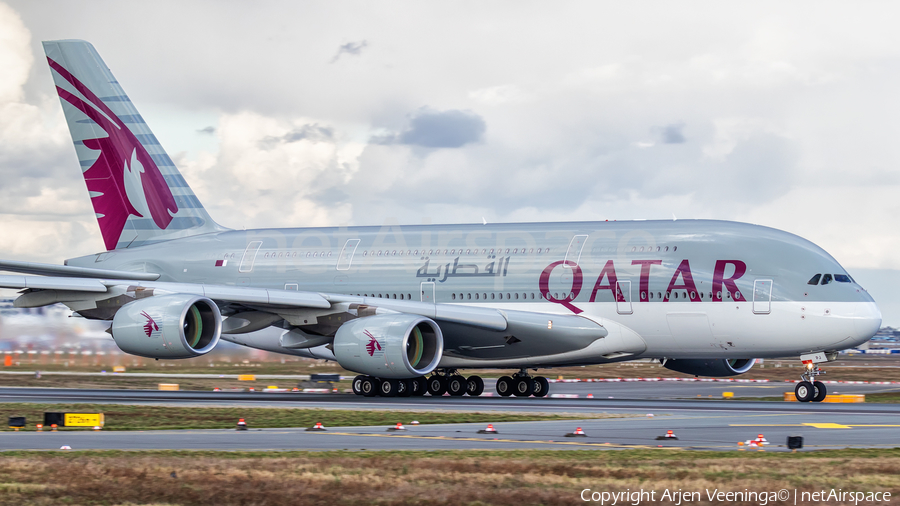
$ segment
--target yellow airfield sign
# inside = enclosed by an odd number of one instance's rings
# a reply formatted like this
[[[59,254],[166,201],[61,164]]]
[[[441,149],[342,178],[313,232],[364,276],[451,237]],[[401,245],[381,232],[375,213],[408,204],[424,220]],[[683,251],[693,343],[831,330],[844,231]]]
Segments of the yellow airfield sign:
[[[104,415],[101,413],[64,413],[64,426],[69,427],[85,427],[104,426]]]

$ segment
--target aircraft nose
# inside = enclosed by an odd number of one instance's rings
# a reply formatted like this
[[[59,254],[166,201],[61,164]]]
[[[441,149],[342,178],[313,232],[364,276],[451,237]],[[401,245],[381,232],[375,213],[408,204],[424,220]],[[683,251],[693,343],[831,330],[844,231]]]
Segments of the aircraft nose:
[[[882,315],[875,302],[865,304],[859,312],[858,316],[854,320],[854,327],[859,343],[862,343],[871,339],[880,328],[882,323]]]

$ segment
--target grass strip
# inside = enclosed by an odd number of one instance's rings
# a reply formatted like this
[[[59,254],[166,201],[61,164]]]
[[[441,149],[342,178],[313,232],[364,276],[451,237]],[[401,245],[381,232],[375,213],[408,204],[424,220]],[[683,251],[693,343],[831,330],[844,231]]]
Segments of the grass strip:
[[[723,503],[707,500],[707,490],[773,492],[783,489],[800,493],[834,489],[847,491],[900,493],[900,449],[852,449],[793,453],[665,452],[642,450],[606,451],[564,451],[525,450],[501,451],[256,452],[162,451],[132,452],[8,452],[0,460],[0,505],[116,504],[243,505],[347,505],[370,504],[401,505],[556,505],[581,503],[584,489],[600,492],[655,491],[656,500],[640,504],[677,504],[660,498],[665,491],[700,492],[700,500],[691,500],[692,504]],[[763,504],[758,500],[734,500],[728,504]],[[765,502],[769,504],[792,504],[793,500]],[[842,505],[848,501],[821,502]]]
[[[229,407],[161,406],[146,405],[5,403],[0,405],[0,416],[6,417],[23,416],[27,418],[28,430],[34,430],[36,423],[43,423],[43,412],[105,413],[105,430],[158,430],[234,428],[239,418],[244,418],[250,428],[309,427],[320,421],[327,427],[341,426],[393,425],[399,422],[407,424],[414,420],[422,424],[461,423],[489,423],[523,421],[598,418],[618,418],[629,415],[597,413],[590,414],[522,413],[488,412],[341,410],[247,407],[234,406]],[[83,428],[62,428],[59,430],[86,430]],[[3,430],[10,430],[4,423]]]

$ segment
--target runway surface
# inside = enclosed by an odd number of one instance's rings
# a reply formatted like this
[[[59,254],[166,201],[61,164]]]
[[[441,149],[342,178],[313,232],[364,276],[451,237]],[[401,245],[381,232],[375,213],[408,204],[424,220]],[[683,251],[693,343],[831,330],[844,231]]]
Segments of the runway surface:
[[[476,434],[485,424],[410,425],[410,418],[399,412],[397,421],[407,426],[406,432],[388,433],[387,426],[365,427],[329,427],[327,432],[306,432],[305,428],[253,429],[251,419],[249,431],[207,430],[117,432],[0,432],[0,450],[57,449],[66,444],[74,449],[315,450],[349,450],[530,449],[616,449],[627,448],[737,450],[737,442],[752,439],[762,432],[771,444],[767,451],[782,451],[788,435],[803,435],[806,449],[900,446],[900,404],[823,404],[728,400],[610,398],[516,398],[480,397],[366,398],[343,394],[327,394],[139,391],[131,390],[69,390],[0,388],[0,402],[88,402],[234,406],[238,418],[240,406],[260,406],[333,409],[433,410],[592,413],[604,412],[624,415],[628,418],[496,423],[498,434]],[[587,437],[569,438],[563,436],[581,426]],[[679,439],[656,440],[671,429]]]
[[[477,434],[486,424],[409,425],[410,420],[397,420],[406,423],[404,432],[388,433],[387,426],[367,427],[330,427],[324,432],[308,432],[301,428],[233,430],[199,430],[119,432],[0,432],[0,450],[54,450],[66,445],[75,450],[118,449],[123,450],[173,449],[196,450],[427,450],[472,449],[551,449],[555,450],[640,448],[649,449],[738,450],[737,442],[753,439],[762,433],[770,443],[767,451],[787,451],[784,445],[788,435],[803,435],[805,449],[864,447],[894,447],[900,445],[897,436],[900,427],[896,415],[869,415],[834,413],[811,415],[807,413],[726,413],[698,410],[688,414],[660,414],[652,418],[640,417],[618,419],[496,423],[497,434]],[[575,438],[564,437],[579,426],[587,436]],[[678,439],[657,440],[657,436],[663,436],[671,429]]]

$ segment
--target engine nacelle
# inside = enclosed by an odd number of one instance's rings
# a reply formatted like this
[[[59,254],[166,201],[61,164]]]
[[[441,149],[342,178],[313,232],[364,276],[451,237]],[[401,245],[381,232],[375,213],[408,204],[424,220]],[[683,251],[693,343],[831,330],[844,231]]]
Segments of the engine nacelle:
[[[333,342],[333,351],[336,359],[341,366],[349,370],[382,378],[399,379],[411,378],[428,374],[436,368],[441,358],[443,350],[443,340],[440,328],[433,320],[421,316],[405,314],[387,314],[359,318],[345,323],[338,329]]]
[[[723,377],[732,376],[745,373],[755,364],[756,359],[670,359],[665,362],[664,366],[668,369],[696,376],[717,377]]]
[[[221,335],[222,319],[218,307],[209,299],[193,295],[181,294],[149,297],[125,304],[114,316],[111,331],[117,346],[126,353],[151,358],[168,358],[172,359],[191,358],[206,354],[216,346]]]

